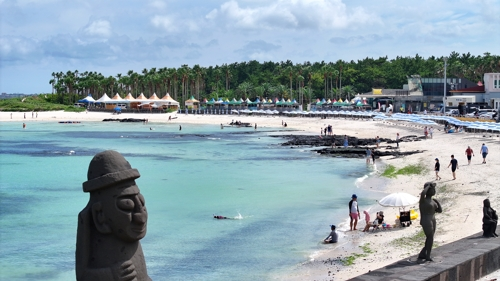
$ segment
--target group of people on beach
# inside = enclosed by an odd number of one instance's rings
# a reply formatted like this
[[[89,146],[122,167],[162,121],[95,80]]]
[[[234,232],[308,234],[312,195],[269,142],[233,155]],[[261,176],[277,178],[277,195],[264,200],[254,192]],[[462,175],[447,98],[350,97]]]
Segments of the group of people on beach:
[[[451,159],[449,164],[446,168],[451,168],[453,179],[454,180],[456,180],[456,170],[459,169],[458,161],[453,154],[452,156],[451,154]],[[486,158],[488,154],[489,151],[487,146],[483,143],[480,149],[481,154],[483,159],[482,164],[486,164]],[[472,164],[471,163],[472,157],[475,156],[474,152],[470,146],[469,145],[465,151],[465,154],[468,161],[468,165]],[[441,180],[441,177],[439,175],[440,167],[440,163],[438,158],[435,158],[435,164],[434,168],[435,174],[436,175],[435,180]]]
[[[350,225],[350,231],[357,230],[358,221],[361,219],[357,198],[358,198],[356,194],[353,194],[348,204],[349,211]],[[371,228],[377,228],[381,227],[385,229],[386,228],[390,228],[390,226],[384,222],[384,215],[383,211],[376,212],[376,218],[372,221],[369,213],[365,210],[363,212],[365,216],[365,226],[362,232],[367,232]],[[336,232],[336,225],[330,225],[331,229],[330,233],[323,241],[326,243],[338,243],[338,236]]]

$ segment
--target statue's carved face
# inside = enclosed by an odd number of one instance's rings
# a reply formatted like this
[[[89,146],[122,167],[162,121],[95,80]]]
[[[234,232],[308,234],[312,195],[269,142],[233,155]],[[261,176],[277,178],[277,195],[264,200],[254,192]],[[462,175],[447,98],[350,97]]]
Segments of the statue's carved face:
[[[141,240],[146,235],[147,223],[147,211],[145,205],[145,200],[135,182],[132,180],[108,189],[112,194],[107,194],[103,202],[103,213],[106,219],[106,223],[111,228],[111,233],[121,240],[129,242]],[[105,190],[102,195],[109,192]]]

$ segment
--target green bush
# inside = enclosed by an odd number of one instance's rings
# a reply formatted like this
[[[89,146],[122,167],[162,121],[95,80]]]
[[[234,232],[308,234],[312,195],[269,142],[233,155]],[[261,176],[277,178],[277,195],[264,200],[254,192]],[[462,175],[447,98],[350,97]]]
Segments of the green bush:
[[[18,98],[4,99],[0,100],[0,111],[28,112],[35,111],[54,111],[61,110],[73,112],[80,112],[85,110],[85,108],[78,108],[71,105],[65,105],[58,103],[58,99],[57,95],[53,94],[43,94],[39,95],[26,96],[22,98]]]

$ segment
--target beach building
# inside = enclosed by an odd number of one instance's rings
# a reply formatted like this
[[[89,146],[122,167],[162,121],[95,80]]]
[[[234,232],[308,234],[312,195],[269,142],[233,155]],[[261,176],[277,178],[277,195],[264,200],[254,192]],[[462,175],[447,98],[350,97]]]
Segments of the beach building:
[[[399,111],[407,112],[424,111],[422,110],[433,111],[438,110],[443,106],[444,88],[444,78],[424,78],[419,75],[412,75],[408,77],[408,84],[403,85],[402,89],[385,89],[375,88],[370,92],[358,95],[359,97],[367,99],[369,104],[378,109],[378,104],[392,104]],[[486,73],[484,76],[484,84],[480,81],[477,83],[464,78],[446,78],[446,107],[456,108],[461,109],[462,113],[468,112],[471,107],[484,108],[490,107],[497,108],[500,106],[500,73]]]

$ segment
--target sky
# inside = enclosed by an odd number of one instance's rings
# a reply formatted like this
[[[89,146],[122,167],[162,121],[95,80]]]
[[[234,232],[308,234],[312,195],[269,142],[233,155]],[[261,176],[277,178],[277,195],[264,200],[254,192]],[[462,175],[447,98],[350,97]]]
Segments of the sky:
[[[254,60],[279,62],[290,60],[294,63],[346,60],[346,61],[370,58],[406,56],[414,57],[417,53],[424,58],[445,56],[453,52],[482,55],[486,52],[500,55],[500,0],[421,0],[417,1],[383,0],[367,1],[353,0],[178,0],[104,1],[100,0],[0,0],[0,93],[50,93],[52,89],[49,83],[53,72],[80,71],[95,71],[107,76],[125,74],[130,70],[140,72],[145,68],[179,67],[184,64],[191,66],[198,64],[204,67]]]

